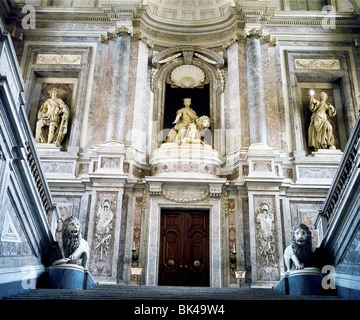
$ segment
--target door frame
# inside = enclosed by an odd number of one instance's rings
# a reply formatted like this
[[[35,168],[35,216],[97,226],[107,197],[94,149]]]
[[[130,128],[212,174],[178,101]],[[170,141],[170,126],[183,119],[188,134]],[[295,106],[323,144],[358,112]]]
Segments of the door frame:
[[[223,287],[223,273],[222,267],[223,263],[222,236],[222,226],[221,215],[222,217],[221,203],[220,199],[217,199],[209,205],[183,204],[184,205],[165,203],[161,203],[159,198],[155,197],[150,197],[149,209],[150,209],[147,221],[148,230],[146,251],[145,274],[145,285],[152,286],[158,286],[159,268],[160,242],[161,214],[162,209],[192,210],[204,209],[209,211],[209,259],[210,287]]]

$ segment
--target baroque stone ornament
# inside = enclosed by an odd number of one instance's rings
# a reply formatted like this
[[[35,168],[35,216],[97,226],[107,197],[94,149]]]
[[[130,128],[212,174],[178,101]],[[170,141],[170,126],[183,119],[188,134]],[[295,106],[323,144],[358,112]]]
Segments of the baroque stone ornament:
[[[203,201],[208,198],[210,194],[209,190],[202,191],[188,190],[162,190],[162,194],[164,198],[170,201],[178,203],[194,203]]]
[[[110,249],[111,232],[113,228],[112,224],[114,216],[113,212],[111,210],[111,201],[108,199],[104,199],[100,207],[99,208],[96,216],[98,220],[97,221],[96,229],[95,238],[98,243],[95,247],[95,251],[100,251],[100,260],[104,259],[103,255],[107,256]]]
[[[178,110],[176,114],[176,118],[174,122],[175,126],[171,129],[166,139],[166,143],[175,142],[179,144],[184,143],[194,143],[198,142],[204,145],[204,142],[201,140],[204,135],[205,131],[210,127],[210,119],[206,116],[198,117],[195,111],[190,107],[191,103],[191,98],[184,98],[184,108]]]
[[[291,245],[286,248],[284,252],[284,256],[285,264],[287,271],[294,269],[302,269],[310,266],[312,257],[312,238],[310,229],[304,224],[300,223],[293,228],[291,235]]]
[[[319,149],[335,149],[334,142],[333,128],[328,119],[328,117],[336,117],[336,110],[331,104],[327,103],[328,95],[323,91],[320,96],[320,100],[316,100],[314,97],[314,91],[310,92],[311,97],[310,104],[310,109],[313,113],[308,131],[309,140],[308,143],[310,147],[314,147],[316,152]]]
[[[183,65],[174,69],[171,74],[172,87],[189,88],[202,88],[205,80],[205,75],[203,71],[199,68],[195,66],[191,65]]]
[[[269,210],[269,206],[267,203],[263,203],[261,210],[257,217],[256,222],[257,220],[259,231],[259,244],[260,256],[266,261],[266,265],[269,265],[270,259],[274,261],[275,259],[275,250],[274,239],[275,241],[274,233],[275,227],[274,220],[274,216]]]
[[[62,230],[63,252],[66,259],[60,259],[54,262],[53,265],[56,265],[64,263],[75,264],[80,265],[86,269],[88,269],[89,257],[89,246],[86,240],[82,238],[81,233],[81,227],[80,223],[76,217],[70,216],[63,223]]]
[[[59,148],[66,135],[68,130],[68,125],[70,114],[70,108],[66,105],[62,99],[58,98],[58,90],[55,88],[51,91],[50,98],[45,101],[40,108],[38,112],[38,119],[36,125],[35,141],[38,143],[43,143],[54,144]]]

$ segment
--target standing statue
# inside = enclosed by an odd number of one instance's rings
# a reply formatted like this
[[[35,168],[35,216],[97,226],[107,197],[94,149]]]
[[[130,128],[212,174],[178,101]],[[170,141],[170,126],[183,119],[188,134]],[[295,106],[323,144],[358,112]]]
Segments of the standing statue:
[[[262,207],[262,212],[259,213],[257,217],[257,222],[259,225],[259,231],[260,235],[259,240],[260,254],[266,261],[266,263],[268,266],[270,258],[273,260],[275,259],[274,233],[275,228],[274,219],[274,215],[269,212],[269,207],[265,202]]]
[[[68,124],[70,113],[70,108],[66,105],[62,99],[58,98],[58,90],[55,88],[51,91],[50,98],[45,101],[41,106],[38,113],[38,119],[36,125],[35,141],[39,143],[45,143],[54,144],[59,147],[65,136],[68,130]]]
[[[333,117],[336,115],[336,109],[330,104],[326,103],[328,96],[325,92],[322,92],[320,96],[320,102],[314,98],[314,94],[313,90],[310,94],[311,96],[310,105],[310,109],[313,113],[308,131],[309,141],[309,146],[314,147],[316,152],[319,149],[335,149],[334,143],[334,139],[333,130],[332,126],[328,120],[328,116]]]
[[[204,116],[198,117],[195,111],[190,107],[191,103],[191,99],[186,97],[183,101],[185,107],[180,109],[177,111],[175,121],[172,123],[176,125],[170,130],[165,143],[171,142],[175,142],[179,144],[184,143],[193,143],[197,140],[204,144],[201,140],[204,135],[205,131],[210,127],[210,117]]]

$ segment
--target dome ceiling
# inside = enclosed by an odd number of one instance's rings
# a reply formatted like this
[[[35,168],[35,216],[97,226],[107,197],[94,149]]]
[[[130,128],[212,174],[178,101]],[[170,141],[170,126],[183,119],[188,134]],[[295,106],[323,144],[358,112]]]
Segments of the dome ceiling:
[[[143,4],[148,6],[148,14],[158,20],[174,24],[192,24],[190,25],[199,24],[204,24],[215,23],[229,16],[230,12],[230,6],[234,4],[234,0],[144,0]]]

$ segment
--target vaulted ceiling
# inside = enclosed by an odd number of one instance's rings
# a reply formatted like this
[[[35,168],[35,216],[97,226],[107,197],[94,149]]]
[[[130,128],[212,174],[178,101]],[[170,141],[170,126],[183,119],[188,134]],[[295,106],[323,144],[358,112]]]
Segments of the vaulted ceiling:
[[[206,24],[210,22],[216,22],[226,17],[230,14],[230,6],[235,4],[233,0],[144,0],[143,4],[148,6],[148,14],[159,19],[176,24]]]

